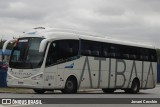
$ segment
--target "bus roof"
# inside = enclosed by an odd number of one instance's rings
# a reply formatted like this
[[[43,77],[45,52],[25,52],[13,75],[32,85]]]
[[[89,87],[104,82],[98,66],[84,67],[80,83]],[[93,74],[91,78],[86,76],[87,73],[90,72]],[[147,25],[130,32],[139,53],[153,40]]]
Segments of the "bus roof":
[[[50,38],[54,38],[58,40],[59,39],[82,39],[96,41],[100,42],[104,42],[116,44],[131,46],[137,47],[148,48],[154,49],[154,46],[146,44],[136,43],[137,42],[124,41],[116,39],[110,38],[105,36],[94,34],[87,33],[76,31],[74,31],[66,29],[55,29],[51,28],[47,29],[43,28],[44,29],[34,29],[34,31],[28,32],[26,33],[22,36],[19,38],[24,37],[37,37]]]

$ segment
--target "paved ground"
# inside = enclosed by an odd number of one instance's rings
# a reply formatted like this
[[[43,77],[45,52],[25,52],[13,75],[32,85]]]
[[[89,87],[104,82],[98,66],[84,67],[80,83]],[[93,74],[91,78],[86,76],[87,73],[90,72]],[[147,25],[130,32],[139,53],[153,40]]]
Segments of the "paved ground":
[[[1,92],[0,94],[0,98],[127,98],[139,98],[143,99],[148,98],[154,99],[155,98],[160,98],[160,85],[157,85],[157,87],[153,89],[143,90],[141,90],[139,94],[127,94],[123,92],[125,91],[118,90],[113,94],[105,94],[100,90],[89,90],[81,91],[77,94],[63,94],[59,91],[52,92],[48,92],[44,94],[36,94],[32,91],[31,90],[27,91],[30,93],[26,93],[22,91],[18,92],[19,91],[13,92]],[[106,104],[72,104],[66,105],[68,104],[56,104],[52,105],[48,104],[44,106],[47,107],[64,107],[68,106],[69,107],[81,107],[85,106],[90,107],[106,107]],[[28,107],[33,107],[31,106],[38,107],[42,107],[45,105],[0,105],[0,107],[2,106],[3,107],[19,106]],[[136,106],[143,107],[151,107],[149,106],[155,107],[159,107],[160,105],[156,104],[151,105],[149,104],[136,104]],[[130,106],[131,107],[135,107],[135,104],[121,104],[122,105],[120,106],[126,107]],[[119,107],[120,105],[120,104],[107,104],[107,106],[115,107]],[[85,101],[87,102],[86,99]],[[96,99],[95,100],[96,103]]]

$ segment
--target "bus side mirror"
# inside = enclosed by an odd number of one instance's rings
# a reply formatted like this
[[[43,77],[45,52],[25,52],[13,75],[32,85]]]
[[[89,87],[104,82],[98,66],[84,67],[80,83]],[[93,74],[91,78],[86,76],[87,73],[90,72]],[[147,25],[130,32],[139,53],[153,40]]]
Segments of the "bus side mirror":
[[[48,39],[43,39],[40,44],[39,49],[40,54],[42,52],[44,52],[46,45],[48,41]]]
[[[12,40],[8,40],[4,43],[2,51],[4,52],[2,53],[4,53],[7,47],[10,42],[16,42],[17,40],[18,39],[14,39]]]
[[[55,40],[55,38],[50,38],[46,39],[43,39],[40,44],[39,49],[40,54],[42,51],[43,53],[48,42],[53,42],[51,41]]]

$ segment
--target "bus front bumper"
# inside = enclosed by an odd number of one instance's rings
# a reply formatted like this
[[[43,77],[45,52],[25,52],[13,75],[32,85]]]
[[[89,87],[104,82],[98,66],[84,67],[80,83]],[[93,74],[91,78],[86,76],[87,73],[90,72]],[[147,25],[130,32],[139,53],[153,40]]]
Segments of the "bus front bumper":
[[[43,87],[43,85],[42,82],[43,84],[42,80],[36,80],[24,79],[26,80],[20,79],[8,79],[7,77],[7,87],[21,88],[37,89],[42,89]]]

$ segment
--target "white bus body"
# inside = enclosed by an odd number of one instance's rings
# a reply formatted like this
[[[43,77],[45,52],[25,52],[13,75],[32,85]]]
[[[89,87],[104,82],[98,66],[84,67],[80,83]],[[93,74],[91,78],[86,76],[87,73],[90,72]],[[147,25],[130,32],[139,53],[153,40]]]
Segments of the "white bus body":
[[[141,89],[150,89],[155,87],[157,78],[156,77],[157,70],[156,51],[152,46],[129,42],[119,41],[120,40],[109,39],[102,37],[98,37],[74,32],[55,30],[48,30],[42,29],[38,31],[25,34],[24,36],[17,39],[16,46],[13,48],[10,60],[9,65],[7,76],[7,83],[8,87],[14,87],[29,88],[34,89],[35,92],[39,93],[43,93],[47,90],[62,90],[63,93],[76,93],[78,89],[86,88],[90,88],[101,89],[107,93],[112,93],[117,89],[121,89],[128,93],[137,93]],[[7,45],[9,42],[8,40],[3,47],[3,51],[5,51]]]

